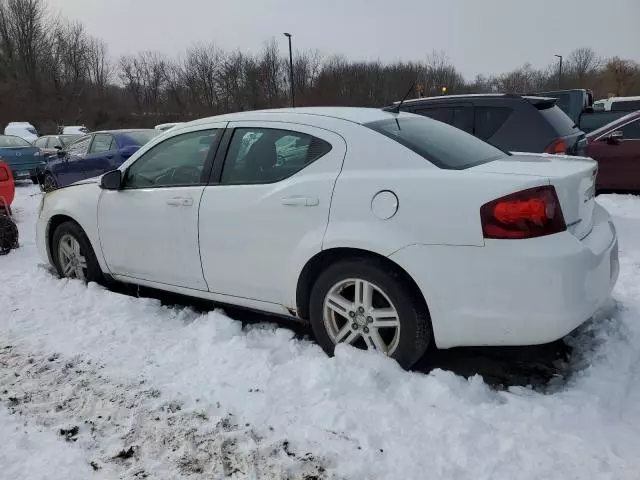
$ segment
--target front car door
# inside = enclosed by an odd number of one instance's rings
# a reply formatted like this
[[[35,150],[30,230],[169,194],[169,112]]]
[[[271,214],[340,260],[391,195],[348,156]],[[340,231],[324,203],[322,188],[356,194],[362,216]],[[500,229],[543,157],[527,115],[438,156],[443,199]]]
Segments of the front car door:
[[[113,135],[105,133],[96,133],[86,156],[84,164],[87,178],[98,176],[114,168],[113,161],[117,147],[114,147],[115,142]]]
[[[636,118],[628,123],[614,127],[594,140],[589,146],[589,156],[598,161],[597,187],[603,189],[640,190],[640,118]],[[609,141],[609,134],[622,131],[622,139],[615,141]]]
[[[202,266],[210,291],[217,294],[282,305],[290,303],[284,292],[286,273],[293,259],[319,252],[327,225],[332,192],[346,153],[346,144],[341,136],[323,129],[291,123],[245,121],[231,123],[224,140],[230,142],[223,162],[216,158],[216,171],[211,184],[205,188],[200,208],[200,233]]]
[[[83,174],[85,168],[84,161],[89,149],[93,135],[86,135],[70,145],[63,159],[57,162],[52,168],[56,175],[58,186],[62,187],[86,178]]]
[[[214,156],[226,122],[197,126],[191,131],[167,138],[144,152],[131,163],[123,166],[123,186],[121,190],[102,192],[98,207],[98,224],[100,241],[106,263],[111,273],[117,278],[134,282],[138,280],[159,285],[169,285],[196,290],[207,291],[200,260],[198,230],[198,209],[203,191],[209,176]]]

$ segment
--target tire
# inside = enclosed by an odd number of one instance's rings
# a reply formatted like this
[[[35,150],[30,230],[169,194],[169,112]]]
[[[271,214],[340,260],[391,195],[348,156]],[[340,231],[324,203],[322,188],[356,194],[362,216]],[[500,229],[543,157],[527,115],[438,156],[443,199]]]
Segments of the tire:
[[[417,297],[410,285],[401,275],[379,261],[365,258],[353,258],[335,263],[321,273],[312,289],[310,300],[310,321],[317,342],[327,354],[333,355],[335,347],[335,340],[349,340],[352,345],[357,347],[378,350],[396,360],[403,368],[407,369],[414,365],[425,353],[433,337],[431,323],[427,308],[422,299]],[[362,302],[364,312],[358,310],[358,302],[354,302],[356,293],[356,282],[362,292],[367,284],[373,300]],[[347,301],[340,306],[329,298],[335,299],[339,291],[340,300]],[[397,312],[380,319],[381,313],[393,311]],[[389,324],[395,322],[399,327],[384,327],[385,322]],[[373,310],[365,309],[364,305],[373,305]],[[374,331],[378,333],[377,342],[373,340],[375,336]],[[349,331],[346,337],[342,337],[345,331]],[[381,328],[374,328],[377,323]]]
[[[55,178],[52,174],[47,172],[44,176],[43,183],[43,189],[45,192],[49,192],[57,189],[58,187],[57,182]]]
[[[93,249],[88,238],[85,233],[79,225],[73,222],[65,222],[58,226],[53,234],[51,252],[51,256],[58,274],[62,278],[75,278],[87,283],[89,282],[104,283],[104,276],[101,270]],[[65,267],[69,265],[61,249],[61,243],[65,243],[68,248],[69,242],[73,245],[73,241],[77,242],[80,251],[74,251],[83,258],[85,262],[75,262],[79,265],[70,272],[65,272]],[[84,274],[79,275],[80,269]]]
[[[38,178],[37,175],[34,175],[30,177],[30,178],[32,182],[32,183],[36,185],[39,184]]]

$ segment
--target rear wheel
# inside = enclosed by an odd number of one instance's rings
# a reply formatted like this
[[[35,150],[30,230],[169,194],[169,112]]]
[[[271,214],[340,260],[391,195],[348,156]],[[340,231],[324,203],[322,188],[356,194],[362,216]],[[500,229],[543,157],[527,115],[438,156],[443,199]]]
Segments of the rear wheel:
[[[312,290],[310,302],[310,319],[318,344],[331,356],[337,343],[347,343],[358,348],[373,350],[395,359],[403,368],[409,368],[424,354],[432,338],[432,331],[427,309],[422,299],[416,297],[400,274],[386,268],[379,262],[367,259],[352,259],[339,262],[327,268],[319,277]]]
[[[103,282],[104,278],[98,262],[89,240],[83,230],[75,222],[65,222],[57,227],[54,233],[52,241],[52,257],[54,261],[56,269],[60,277],[77,279],[86,282]]]
[[[44,177],[43,186],[43,188],[45,192],[49,192],[54,190],[58,188],[57,182],[55,178],[52,174],[48,173],[46,173]]]
[[[37,185],[39,183],[37,175],[34,175],[29,178],[31,179],[32,183]]]

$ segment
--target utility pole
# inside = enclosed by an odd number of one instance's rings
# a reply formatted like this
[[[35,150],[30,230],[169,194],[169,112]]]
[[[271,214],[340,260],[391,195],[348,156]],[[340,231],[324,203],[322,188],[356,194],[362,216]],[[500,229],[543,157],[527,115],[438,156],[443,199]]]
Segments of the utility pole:
[[[289,67],[290,73],[291,107],[295,107],[295,99],[294,76],[293,70],[292,51],[292,34],[288,33],[284,33],[285,36],[288,37],[289,53]]]
[[[557,54],[553,56],[560,58],[559,59],[559,64],[558,83],[558,88],[561,88],[562,76],[562,65],[563,59],[562,55],[557,55]]]

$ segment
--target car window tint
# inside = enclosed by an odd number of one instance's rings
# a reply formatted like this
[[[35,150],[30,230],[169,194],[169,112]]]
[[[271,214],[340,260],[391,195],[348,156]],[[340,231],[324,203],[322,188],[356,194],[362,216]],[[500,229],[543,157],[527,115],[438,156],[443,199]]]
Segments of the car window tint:
[[[539,108],[538,110],[542,116],[552,127],[556,133],[561,136],[571,135],[578,132],[578,128],[574,121],[556,105],[546,108]]]
[[[304,133],[275,129],[245,128],[237,128],[234,132],[227,154],[222,174],[222,184],[248,184],[271,183],[283,180],[293,175],[331,150],[331,145],[327,142],[318,138]]]
[[[632,110],[636,110],[640,109],[640,100],[629,100],[627,101],[618,101],[612,102],[610,109],[616,111]]]
[[[484,140],[491,138],[506,121],[510,116],[512,111],[510,108],[502,107],[474,107],[474,113],[475,125],[474,134],[478,137]]]
[[[474,111],[473,107],[469,106],[457,106],[453,108],[453,121],[452,125],[456,127],[469,133],[474,133]]]
[[[431,118],[435,120],[450,124],[453,123],[453,107],[434,107],[432,108],[426,108],[414,110],[413,113]]]
[[[34,146],[40,148],[46,148],[47,146],[47,142],[49,138],[50,137],[41,137],[34,142]]]
[[[630,123],[620,128],[619,130],[622,131],[624,140],[640,140],[640,119]]]
[[[87,153],[91,140],[91,136],[87,136],[81,138],[69,146],[68,151],[69,155],[83,155]]]
[[[161,187],[199,185],[203,183],[203,175],[207,156],[211,150],[216,148],[219,140],[220,130],[215,129],[187,133],[172,137],[153,147],[130,166],[126,173],[125,188],[156,188]]]
[[[106,134],[96,134],[90,148],[89,153],[100,153],[108,151],[112,149],[113,138],[112,135]]]
[[[389,119],[363,124],[367,127],[380,133],[406,147],[442,169],[464,169],[507,156],[508,154],[497,148],[457,128],[426,118],[412,116]]]

